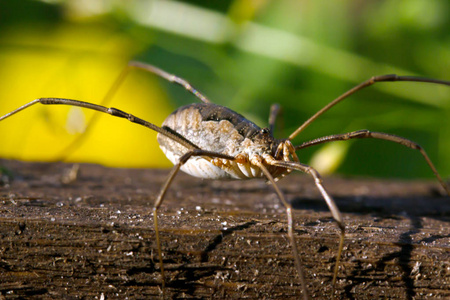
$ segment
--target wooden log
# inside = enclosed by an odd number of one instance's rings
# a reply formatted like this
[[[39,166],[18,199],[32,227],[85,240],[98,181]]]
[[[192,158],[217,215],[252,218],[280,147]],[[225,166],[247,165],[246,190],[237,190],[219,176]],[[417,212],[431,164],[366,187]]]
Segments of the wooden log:
[[[153,202],[167,174],[168,170],[115,169],[81,163],[76,180],[63,184],[73,165],[60,163],[26,163],[0,159],[0,166],[4,166],[0,194],[0,299],[38,298],[139,299],[155,298],[161,295],[161,283],[152,217]],[[204,181],[180,174],[169,191],[160,211],[160,221],[166,280],[165,297],[170,298],[202,298],[295,299],[301,297],[301,289],[286,233],[286,216],[270,185],[260,180],[241,182]],[[450,200],[439,195],[439,185],[433,181],[402,181],[362,179],[325,178],[325,185],[335,198],[347,225],[345,246],[336,289],[337,299],[450,299]],[[300,175],[293,175],[279,182],[281,188],[296,209],[295,215],[297,242],[303,261],[310,293],[316,299],[329,299],[339,231],[311,178]]]

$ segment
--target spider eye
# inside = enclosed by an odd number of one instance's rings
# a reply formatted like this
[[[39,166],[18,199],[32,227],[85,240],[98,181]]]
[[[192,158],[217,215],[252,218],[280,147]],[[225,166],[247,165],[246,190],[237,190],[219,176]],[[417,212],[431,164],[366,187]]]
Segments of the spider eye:
[[[263,134],[268,134],[269,133],[269,129],[267,128],[262,128],[260,132]]]

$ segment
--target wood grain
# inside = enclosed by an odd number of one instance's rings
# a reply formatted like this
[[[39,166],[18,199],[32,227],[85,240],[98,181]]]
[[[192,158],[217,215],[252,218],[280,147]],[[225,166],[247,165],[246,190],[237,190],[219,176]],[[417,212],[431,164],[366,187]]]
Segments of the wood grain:
[[[86,164],[81,164],[75,181],[64,185],[61,180],[73,165],[58,163],[26,163],[0,159],[0,165],[9,171],[3,172],[0,195],[0,299],[36,298],[67,299],[83,298],[92,299],[146,299],[159,297],[161,292],[152,218],[152,204],[167,174],[168,170],[114,169]],[[286,233],[286,216],[271,187],[262,181],[230,182],[204,181],[180,174],[173,184],[162,207],[160,217],[165,267],[167,271],[166,298],[295,299],[302,295]],[[336,178],[325,178],[325,185],[334,196],[347,224],[346,241],[336,289],[337,299],[450,299],[450,202],[448,197],[439,196],[439,185],[433,181],[403,181]],[[309,176],[294,175],[280,181],[280,186],[295,208],[297,243],[305,266],[310,293],[317,299],[329,299],[339,231]]]

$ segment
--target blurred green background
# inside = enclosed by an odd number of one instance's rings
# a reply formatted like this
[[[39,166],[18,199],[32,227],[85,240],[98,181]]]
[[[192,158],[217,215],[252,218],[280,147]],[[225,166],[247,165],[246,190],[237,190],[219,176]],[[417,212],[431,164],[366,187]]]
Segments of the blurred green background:
[[[391,73],[422,76],[450,80],[450,1],[444,0],[364,1],[287,0],[181,1],[81,1],[48,1],[0,1],[0,116],[38,97],[63,97],[99,103],[128,61],[132,59],[147,62],[186,79],[214,102],[229,107],[265,128],[271,103],[279,103],[284,110],[275,137],[286,137],[311,115],[348,89],[372,76]],[[404,136],[422,145],[444,177],[450,176],[450,88],[442,86],[416,83],[381,83],[356,94],[322,116],[295,139],[294,144],[321,136],[363,129],[386,132]],[[93,113],[71,107],[34,106],[0,123],[0,157],[39,161],[56,159],[85,128]],[[376,140],[358,140],[308,148],[298,153],[301,160],[316,167],[324,173],[337,172],[341,174],[389,177],[434,177],[419,152],[392,143]],[[110,166],[131,167],[167,167],[171,165],[157,146],[155,134],[145,128],[105,115],[90,129],[87,140],[75,151],[66,155],[65,161],[95,162]],[[109,105],[119,108],[159,125],[173,109],[198,100],[181,88],[140,71],[133,71]]]

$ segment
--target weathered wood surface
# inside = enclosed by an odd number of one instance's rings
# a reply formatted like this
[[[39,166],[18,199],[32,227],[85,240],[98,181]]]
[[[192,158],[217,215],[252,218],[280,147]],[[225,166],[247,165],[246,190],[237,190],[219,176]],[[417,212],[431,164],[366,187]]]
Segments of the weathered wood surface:
[[[10,183],[5,175],[0,190],[0,299],[37,298],[70,299],[145,299],[160,296],[160,283],[152,219],[152,204],[168,170],[112,169],[94,165],[81,164],[77,180],[68,184],[61,183],[64,174],[71,168],[70,164],[40,164],[0,160],[0,165],[13,172],[14,178]],[[285,215],[270,186],[261,181],[235,182],[220,182],[204,181],[181,174],[175,181],[163,205],[160,218],[165,266],[167,270],[166,298],[212,298],[287,299],[299,298],[301,291],[286,233]],[[439,188],[436,182],[410,182],[352,179],[326,178],[326,186],[335,197],[347,224],[347,233],[336,293],[338,299],[450,299],[450,199],[439,195]],[[297,241],[304,262],[310,293],[317,299],[329,299],[332,272],[337,248],[338,230],[310,177],[294,175],[280,181],[280,186],[297,210],[295,214]]]

